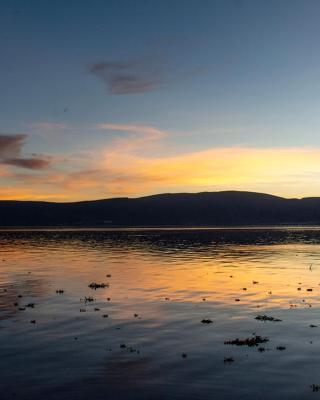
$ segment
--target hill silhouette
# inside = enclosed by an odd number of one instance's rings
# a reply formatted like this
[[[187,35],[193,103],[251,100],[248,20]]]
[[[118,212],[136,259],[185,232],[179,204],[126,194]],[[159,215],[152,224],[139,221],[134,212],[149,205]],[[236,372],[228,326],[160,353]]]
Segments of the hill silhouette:
[[[0,201],[0,226],[4,227],[15,226],[151,226],[228,226],[282,224],[320,224],[320,198],[288,199],[266,194],[240,191],[217,192],[162,194],[136,198],[118,198],[67,203],[59,203],[35,201]]]

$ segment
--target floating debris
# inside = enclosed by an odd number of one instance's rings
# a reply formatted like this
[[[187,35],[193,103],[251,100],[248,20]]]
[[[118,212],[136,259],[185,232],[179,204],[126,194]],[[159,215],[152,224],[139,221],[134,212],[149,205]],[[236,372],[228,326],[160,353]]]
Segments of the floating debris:
[[[109,284],[103,283],[99,283],[93,282],[89,284],[88,287],[95,290],[99,288],[104,288],[109,287]]]
[[[253,284],[258,284],[260,282],[256,281],[252,281]]]
[[[262,337],[258,335],[256,335],[254,336],[249,338],[241,339],[237,338],[233,340],[229,340],[224,342],[224,344],[228,344],[232,345],[243,346],[245,345],[251,347],[256,346],[261,343],[265,343],[269,341],[270,340],[266,337]]]
[[[186,353],[182,353],[181,357],[182,355],[182,358],[187,358],[187,354]]]
[[[240,299],[238,298],[235,299],[236,302],[240,302]]]
[[[259,347],[257,350],[262,353],[263,352],[265,352],[265,348],[263,347]]]
[[[312,324],[308,326],[311,328],[315,328],[319,326]]]
[[[284,346],[277,346],[277,348],[276,349],[280,351],[282,351],[286,350],[286,347]]]
[[[241,289],[244,291],[245,291],[248,289],[246,288]]]
[[[86,309],[80,309],[80,312],[86,312]]]
[[[31,320],[30,323],[35,324],[36,322],[36,320]]]
[[[111,274],[107,274],[106,276],[107,278],[111,278],[113,276]]]
[[[308,292],[312,292],[314,290],[312,288],[308,288],[307,290]]]
[[[120,344],[120,348],[122,349],[126,349],[127,350],[131,353],[135,353],[139,354],[140,352],[140,351],[130,346],[128,346],[125,344]]]
[[[93,302],[94,300],[95,299],[91,296],[87,297],[86,296],[84,300],[86,304],[88,302]]]
[[[280,322],[283,320],[275,318],[270,316],[264,315],[259,315],[254,319],[261,321],[267,321]]]
[[[134,316],[136,319],[139,315],[135,313]]]
[[[234,358],[232,357],[224,357],[224,363],[230,363],[234,362]]]
[[[168,301],[171,299],[169,297],[165,297],[165,300]]]
[[[102,317],[104,318],[108,318],[108,314],[103,314]]]
[[[94,311],[100,311],[100,308],[94,308]]]
[[[317,392],[320,391],[320,385],[316,384],[313,384],[309,386],[311,387],[313,392]]]
[[[209,324],[214,322],[210,319],[204,319],[200,322],[204,324]]]
[[[61,289],[57,289],[56,292],[58,294],[63,294],[64,292],[65,291]]]
[[[25,307],[32,308],[34,308],[35,304],[36,303],[29,303],[25,305]]]

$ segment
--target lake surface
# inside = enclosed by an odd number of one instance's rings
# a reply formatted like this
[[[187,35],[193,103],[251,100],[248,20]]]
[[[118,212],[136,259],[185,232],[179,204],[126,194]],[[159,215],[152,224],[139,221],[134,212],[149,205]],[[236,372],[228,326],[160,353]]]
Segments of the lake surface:
[[[313,391],[311,384],[320,385],[320,230],[316,228],[264,228],[266,229],[108,230],[0,231],[0,399],[60,399],[158,400],[169,399],[320,399],[320,392]],[[258,336],[269,340],[256,346],[225,344],[226,341],[252,339]],[[281,321],[257,321],[256,316],[272,317]],[[92,289],[89,283],[106,283],[108,287]]]

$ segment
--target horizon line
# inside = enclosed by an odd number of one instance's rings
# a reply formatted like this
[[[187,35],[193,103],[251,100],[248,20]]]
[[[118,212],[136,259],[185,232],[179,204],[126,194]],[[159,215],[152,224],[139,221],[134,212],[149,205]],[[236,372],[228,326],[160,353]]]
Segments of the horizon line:
[[[259,195],[263,195],[286,200],[299,200],[316,198],[320,198],[320,194],[317,196],[295,197],[285,197],[273,194],[262,192],[251,191],[245,190],[235,190],[231,189],[229,190],[212,191],[190,192],[167,192],[151,194],[142,196],[132,197],[125,196],[123,197],[110,197],[93,199],[68,201],[40,200],[25,199],[21,200],[15,199],[1,199],[0,197],[0,202],[25,202],[42,203],[65,204],[83,203],[90,202],[95,202],[113,200],[119,200],[123,199],[132,200],[145,198],[152,197],[162,196],[179,195],[193,195],[227,193],[246,193]]]

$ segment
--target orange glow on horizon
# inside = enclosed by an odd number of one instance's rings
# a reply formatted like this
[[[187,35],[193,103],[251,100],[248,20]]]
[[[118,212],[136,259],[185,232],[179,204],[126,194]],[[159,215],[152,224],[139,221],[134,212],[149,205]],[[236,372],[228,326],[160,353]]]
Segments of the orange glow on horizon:
[[[8,179],[5,175],[3,180],[10,179],[8,183],[1,186],[0,199],[71,201],[123,196],[133,197],[166,192],[191,192],[233,190],[242,190],[262,192],[288,197],[320,196],[320,148],[261,148],[239,147],[214,148],[172,156],[147,156],[141,148],[142,137],[131,137],[130,140],[118,140],[104,149],[97,151],[96,161],[88,163],[85,158],[82,165],[75,169],[62,171],[55,169],[33,174],[12,172]],[[135,147],[136,139],[141,147]],[[146,138],[146,146],[151,145]]]

